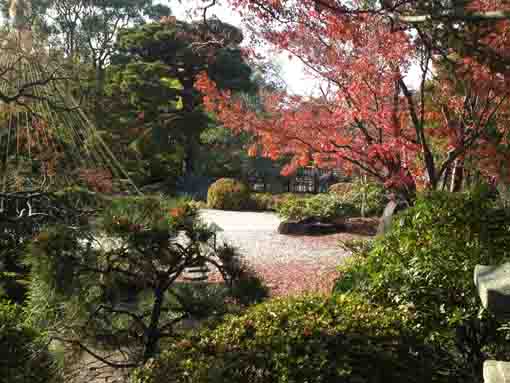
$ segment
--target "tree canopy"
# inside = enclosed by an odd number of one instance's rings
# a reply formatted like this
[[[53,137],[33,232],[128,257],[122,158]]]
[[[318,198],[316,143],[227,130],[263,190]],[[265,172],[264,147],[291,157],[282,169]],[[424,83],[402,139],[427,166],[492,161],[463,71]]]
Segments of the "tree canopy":
[[[243,38],[239,30],[227,24],[218,23],[213,31],[204,28],[202,23],[186,23],[171,18],[161,23],[151,23],[125,30],[120,33],[118,41],[118,52],[112,59],[112,65],[108,70],[108,92],[113,103],[113,118],[118,121],[129,119],[139,131],[137,145],[148,140],[153,152],[171,151],[175,153],[178,147],[182,147],[186,173],[192,172],[198,156],[198,147],[202,142],[200,137],[204,130],[216,124],[202,108],[202,100],[200,94],[194,87],[197,76],[204,71],[215,80],[220,88],[235,92],[254,93],[258,87],[252,78],[252,69],[245,60],[238,45]]]
[[[482,2],[470,2],[462,5],[465,17],[445,2],[349,2],[312,0],[299,2],[246,0],[229,2],[240,11],[256,38],[265,40],[301,61],[316,79],[321,95],[311,98],[275,92],[265,98],[265,115],[251,113],[244,103],[219,88],[203,73],[196,85],[202,91],[208,110],[215,112],[223,123],[235,131],[250,131],[258,137],[264,155],[275,158],[290,154],[295,158],[286,171],[290,172],[313,161],[320,166],[333,165],[349,170],[357,168],[389,186],[411,196],[417,187],[437,188],[453,167],[462,167],[465,157],[477,156],[482,172],[492,175],[500,174],[508,160],[506,152],[497,149],[508,140],[508,73],[501,70],[508,47],[506,18],[484,22],[493,8]],[[448,62],[449,77],[441,74],[436,68]],[[412,70],[420,80],[412,85],[409,78]],[[408,17],[429,15],[426,23]],[[505,10],[504,5],[498,5],[497,10]],[[478,18],[476,12],[486,12]]]

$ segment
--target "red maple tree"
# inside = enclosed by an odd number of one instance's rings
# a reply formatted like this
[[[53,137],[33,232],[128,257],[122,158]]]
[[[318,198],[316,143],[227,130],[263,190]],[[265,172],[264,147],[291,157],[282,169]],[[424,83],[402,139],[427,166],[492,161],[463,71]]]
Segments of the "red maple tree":
[[[284,171],[288,173],[312,161],[319,166],[339,166],[348,172],[356,168],[409,197],[419,187],[438,189],[442,180],[451,179],[453,191],[462,183],[462,172],[467,158],[486,174],[496,175],[508,161],[508,155],[497,148],[508,144],[509,77],[507,71],[510,25],[501,10],[506,10],[497,0],[487,3],[480,1],[465,4],[461,11],[455,8],[431,6],[423,9],[414,1],[395,2],[385,1],[372,6],[363,1],[344,2],[337,0],[230,0],[231,5],[240,11],[256,38],[268,41],[279,51],[286,51],[304,64],[317,81],[320,95],[312,97],[275,93],[264,95],[264,112],[254,111],[229,92],[220,92],[204,73],[197,79],[195,87],[204,94],[204,105],[227,127],[235,131],[249,131],[255,135],[258,143],[250,150],[272,158],[291,155],[293,159]],[[422,69],[420,78],[411,88],[408,76],[412,67]]]

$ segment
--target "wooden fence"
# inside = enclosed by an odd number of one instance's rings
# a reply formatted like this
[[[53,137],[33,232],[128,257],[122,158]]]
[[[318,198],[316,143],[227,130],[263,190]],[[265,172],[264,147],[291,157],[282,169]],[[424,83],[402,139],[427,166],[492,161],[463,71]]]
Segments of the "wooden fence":
[[[276,193],[280,192],[305,193],[311,193],[313,194],[327,191],[328,186],[345,178],[338,169],[322,169],[310,167],[299,168],[295,175],[288,177],[274,177],[254,176],[248,177],[247,181],[252,191],[259,192],[271,192]]]

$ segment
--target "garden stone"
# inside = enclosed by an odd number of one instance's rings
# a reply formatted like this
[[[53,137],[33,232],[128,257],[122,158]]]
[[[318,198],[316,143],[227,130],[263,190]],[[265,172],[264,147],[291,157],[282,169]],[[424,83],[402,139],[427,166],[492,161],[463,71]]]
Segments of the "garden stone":
[[[339,222],[325,222],[318,220],[315,218],[308,218],[301,221],[282,221],[278,227],[278,233],[286,235],[319,235],[332,234],[337,233],[345,229],[345,224],[343,220]]]
[[[394,200],[390,200],[392,201],[389,201],[385,208],[382,216],[379,223],[377,234],[379,235],[383,235],[387,233],[391,229],[391,225],[393,217],[397,210],[398,206],[398,202]]]
[[[389,197],[390,199],[386,206],[380,219],[378,228],[377,233],[379,235],[383,235],[389,232],[391,229],[393,218],[395,214],[408,208],[409,206],[408,202],[398,197]]]
[[[279,224],[278,229],[277,229],[279,234],[288,235],[304,235],[306,232],[305,225],[299,222],[288,221],[284,221]]]
[[[498,317],[502,318],[506,318],[510,317],[510,263],[506,263],[498,266],[492,266],[476,265],[474,273],[474,282],[476,286],[483,306]]]
[[[483,371],[484,383],[505,383],[510,382],[510,362],[506,362],[489,360],[484,362]]]

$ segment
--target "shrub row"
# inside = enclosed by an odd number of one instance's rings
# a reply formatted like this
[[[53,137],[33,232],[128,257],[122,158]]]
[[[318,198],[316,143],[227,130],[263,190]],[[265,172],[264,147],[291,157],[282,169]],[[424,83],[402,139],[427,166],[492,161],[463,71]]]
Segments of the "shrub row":
[[[226,210],[240,210],[263,211],[276,211],[278,206],[289,199],[297,197],[292,193],[273,194],[269,193],[251,193],[247,185],[238,180],[227,178],[221,178],[210,186],[208,192],[207,207],[215,209]],[[306,198],[311,195],[301,194],[301,198]]]
[[[290,193],[275,195],[267,193],[250,193],[249,188],[243,183],[234,179],[222,178],[209,187],[208,198],[208,207],[216,209],[232,210],[276,211],[285,219],[299,220],[309,218],[318,218],[326,220],[361,214],[366,215],[380,215],[387,201],[382,186],[370,183],[344,183],[332,185],[328,194],[310,195],[298,195]]]
[[[358,215],[359,212],[353,204],[345,202],[333,195],[327,194],[319,194],[309,198],[301,198],[295,197],[286,199],[285,201],[277,206],[277,212],[282,218],[292,220],[298,221],[311,218],[327,221],[346,218],[352,216]]]

